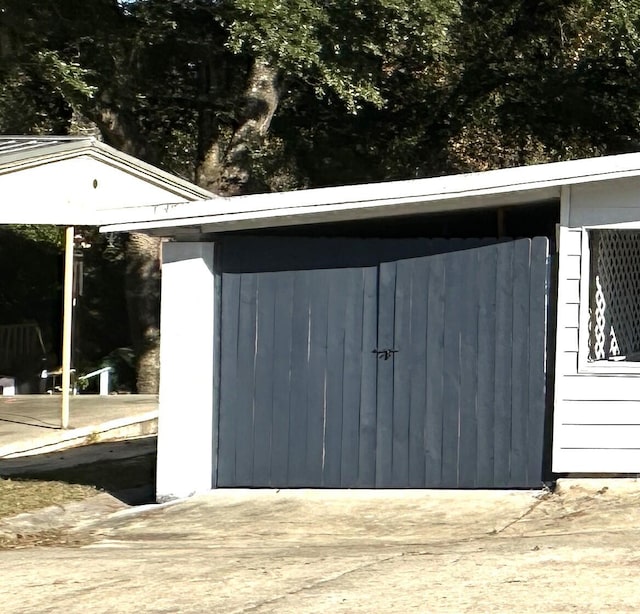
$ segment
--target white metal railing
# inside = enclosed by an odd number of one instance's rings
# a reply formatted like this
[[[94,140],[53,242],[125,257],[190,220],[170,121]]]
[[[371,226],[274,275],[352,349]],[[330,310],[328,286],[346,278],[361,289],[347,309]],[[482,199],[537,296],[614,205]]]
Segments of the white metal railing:
[[[110,373],[111,367],[104,367],[84,375],[77,378],[79,380],[88,380],[94,377],[99,377],[99,395],[104,396],[108,396],[109,392],[109,387]],[[75,389],[73,393],[78,393]]]
[[[85,381],[95,377],[99,377],[99,396],[109,396],[110,374],[111,367],[104,367],[76,378],[72,385],[71,391],[74,395],[78,394],[77,382],[82,380]],[[52,378],[51,388],[46,390],[48,394],[52,394],[62,391],[61,385],[56,387],[56,378],[61,377],[62,373],[61,369],[51,371],[43,370],[40,376],[44,379]],[[75,373],[75,369],[71,369],[72,377]]]

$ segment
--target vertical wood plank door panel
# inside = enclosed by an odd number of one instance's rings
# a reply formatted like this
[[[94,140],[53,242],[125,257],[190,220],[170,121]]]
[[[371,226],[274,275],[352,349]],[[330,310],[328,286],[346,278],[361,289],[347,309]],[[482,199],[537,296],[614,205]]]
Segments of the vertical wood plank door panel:
[[[219,419],[217,486],[257,487],[396,488],[525,488],[541,486],[545,405],[545,342],[548,241],[543,239],[509,241],[469,240],[247,239],[233,245],[233,257],[223,257],[221,282]]]
[[[545,406],[545,339],[548,242],[544,239],[524,239],[381,265],[381,276],[388,280],[380,286],[380,301],[386,308],[380,310],[380,327],[387,332],[384,340],[397,351],[383,368],[390,372],[391,383],[379,382],[378,415],[390,416],[391,433],[385,433],[385,443],[392,441],[392,451],[384,455],[388,463],[381,486],[443,488],[534,488],[542,486]],[[394,313],[393,327],[385,321]],[[422,483],[410,478],[417,475],[423,476]],[[421,459],[416,456],[416,448],[423,450]]]
[[[370,436],[376,425],[375,362],[371,353],[375,343],[377,298],[376,287],[377,267],[347,267],[343,268],[222,273],[221,376],[219,410],[219,458],[224,460],[218,467],[217,485],[245,487],[370,487],[375,476],[375,440]]]

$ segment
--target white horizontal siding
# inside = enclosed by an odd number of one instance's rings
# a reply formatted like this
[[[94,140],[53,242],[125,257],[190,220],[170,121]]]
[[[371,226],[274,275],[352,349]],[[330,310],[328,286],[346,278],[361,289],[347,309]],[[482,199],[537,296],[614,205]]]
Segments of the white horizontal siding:
[[[564,289],[563,304],[568,305],[579,304],[580,300],[580,281],[576,279],[568,279],[564,281]]]
[[[571,375],[577,373],[578,357],[578,351],[565,351],[560,353],[557,355],[556,366],[556,377],[564,375]]]
[[[611,450],[628,449],[640,449],[640,423],[620,425],[616,424],[580,425],[565,425],[559,435],[559,448],[564,449],[586,449],[584,448]]]
[[[576,229],[566,229],[566,232],[562,236],[562,253],[571,256],[581,256],[581,231]]]
[[[560,241],[557,319],[556,350],[556,380],[561,379],[564,374],[571,375],[577,374],[579,342],[580,292],[581,251],[582,247],[582,232],[578,230],[571,230],[564,227],[560,229]],[[566,211],[563,211],[563,218],[567,218]]]
[[[609,473],[640,473],[640,449],[611,450],[587,448],[589,449],[562,449],[554,454],[552,470],[557,473],[584,473],[588,474]]]
[[[560,231],[556,362],[552,466],[553,472],[586,473],[640,473],[640,371],[626,374],[618,371],[623,366],[613,366],[614,373],[588,373],[579,363],[579,341],[586,342],[580,333],[581,325],[585,335],[588,316],[588,305],[580,301],[588,301],[588,279],[588,261],[582,261],[582,249],[586,247],[582,228],[597,223],[626,222],[634,218],[640,221],[640,180],[635,179],[571,187],[569,198],[565,198],[562,218],[565,225]]]
[[[564,324],[566,328],[578,328],[580,321],[579,304],[569,303],[562,305],[562,317]]]
[[[587,473],[631,473],[640,472],[640,401],[611,401],[607,402],[587,400],[556,402],[554,420],[554,431],[552,461],[552,471],[559,473],[564,472]],[[586,381],[593,378],[581,378]]]
[[[578,255],[568,255],[561,259],[560,272],[565,280],[580,280],[581,276],[581,257]]]
[[[558,330],[557,335],[558,335],[557,342],[557,349],[558,353],[563,352],[578,352],[578,331],[577,327],[569,328],[571,327],[565,327]]]
[[[562,403],[562,425],[600,425],[604,424],[615,425],[640,425],[640,401],[605,402],[595,401],[577,401]]]
[[[640,400],[640,373],[624,375],[574,375],[563,375],[559,401],[631,401]]]

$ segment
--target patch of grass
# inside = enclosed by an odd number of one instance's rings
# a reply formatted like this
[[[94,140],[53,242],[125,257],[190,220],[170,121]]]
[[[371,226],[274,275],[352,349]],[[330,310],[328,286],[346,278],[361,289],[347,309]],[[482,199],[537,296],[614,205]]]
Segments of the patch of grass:
[[[44,471],[27,470],[9,478],[0,477],[0,518],[4,518],[24,512],[33,511],[54,505],[61,505],[93,496],[104,491],[114,493],[147,486],[153,487],[155,480],[155,454],[147,454],[130,458],[98,461],[69,467],[62,467]]]
[[[99,490],[94,486],[90,485],[69,483],[64,481],[53,480],[29,479],[22,477],[10,479],[0,478],[0,519],[26,512],[44,508],[53,505],[62,505],[98,494]]]

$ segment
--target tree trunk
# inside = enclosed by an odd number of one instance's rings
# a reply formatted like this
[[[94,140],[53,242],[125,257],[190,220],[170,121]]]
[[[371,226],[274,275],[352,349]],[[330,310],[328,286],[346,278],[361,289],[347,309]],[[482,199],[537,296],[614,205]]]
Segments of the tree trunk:
[[[208,101],[215,93],[211,85],[211,75],[203,75],[203,97],[205,104],[201,113],[199,141],[199,158],[196,170],[196,184],[219,194],[232,195],[260,190],[251,173],[252,157],[263,145],[279,101],[280,95],[277,71],[262,61],[254,61],[248,73],[243,102],[234,127],[221,127],[219,119]],[[157,394],[159,386],[159,353],[160,327],[159,316],[160,294],[160,239],[142,234],[130,233],[126,249],[127,269],[125,285],[133,345],[136,355],[137,393]],[[104,94],[90,117],[98,126],[106,142],[129,154],[153,163],[153,157],[139,137],[135,123],[122,109],[115,108]]]
[[[160,239],[139,233],[129,233],[126,248],[126,267],[125,290],[131,339],[136,358],[136,370],[137,392],[143,394],[157,394],[159,389],[160,295]],[[107,143],[130,155],[138,157],[152,163],[145,143],[141,141],[135,121],[123,111],[112,107],[107,96],[103,95],[98,106],[90,114],[90,118],[99,129]]]
[[[137,392],[141,394],[157,394],[159,388],[160,294],[160,242],[158,238],[138,233],[130,233],[126,249],[126,257],[127,261],[125,286],[132,339],[136,356]]]
[[[251,172],[253,155],[263,146],[280,99],[280,92],[278,71],[262,60],[255,60],[250,68],[244,93],[244,100],[234,126],[226,129],[221,126],[211,110],[205,109],[201,110],[200,125],[199,154],[196,171],[196,184],[215,193],[228,196],[255,192],[264,187],[257,184]]]

